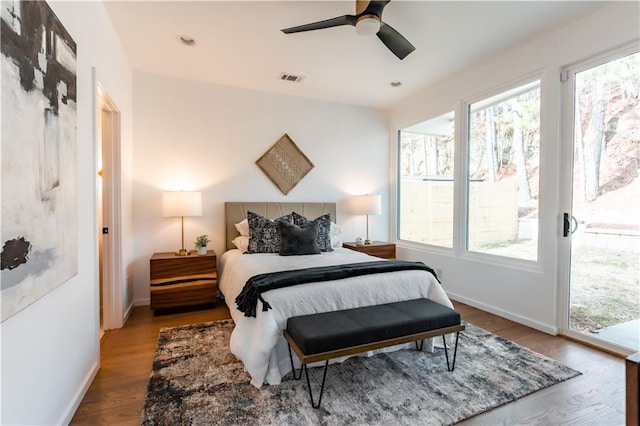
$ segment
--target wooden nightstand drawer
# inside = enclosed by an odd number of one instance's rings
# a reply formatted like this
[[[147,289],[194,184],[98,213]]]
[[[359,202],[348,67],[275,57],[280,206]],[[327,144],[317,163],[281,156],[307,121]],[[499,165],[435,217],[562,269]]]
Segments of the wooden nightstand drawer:
[[[173,253],[155,253],[150,260],[150,289],[151,309],[167,309],[186,306],[205,305],[215,304],[217,300],[217,282],[216,255],[214,251],[210,250],[203,256],[193,253],[187,256],[177,256]]]
[[[377,241],[375,241],[370,244],[366,245],[358,246],[353,242],[343,243],[343,247],[356,251],[362,252],[372,256],[374,256],[386,259],[395,259],[396,251],[396,247],[394,243],[388,243]]]

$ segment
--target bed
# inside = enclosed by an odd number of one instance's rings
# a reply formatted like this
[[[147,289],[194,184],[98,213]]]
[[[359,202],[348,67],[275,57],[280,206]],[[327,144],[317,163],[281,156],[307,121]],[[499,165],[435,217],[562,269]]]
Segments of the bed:
[[[336,203],[261,203],[227,202],[225,206],[226,230],[226,250],[220,259],[218,267],[220,274],[219,288],[229,309],[235,324],[230,343],[231,352],[242,361],[253,385],[259,387],[266,383],[272,385],[279,384],[283,376],[291,370],[288,348],[283,333],[288,317],[426,297],[445,306],[453,307],[437,279],[429,272],[421,270],[408,270],[350,277],[344,279],[302,284],[271,290],[263,294],[271,309],[263,310],[262,302],[258,301],[255,317],[247,316],[237,308],[236,298],[242,291],[247,281],[255,275],[296,269],[321,267],[382,260],[365,254],[336,246],[331,250],[314,255],[292,256],[281,256],[277,253],[244,253],[232,243],[240,234],[235,226],[244,220],[249,213],[275,219],[295,211],[310,220],[327,215],[336,221]],[[433,342],[425,342],[423,350],[432,350]],[[379,351],[398,350],[401,345]],[[345,358],[339,358],[331,362],[342,362]],[[359,355],[371,356],[373,352]]]

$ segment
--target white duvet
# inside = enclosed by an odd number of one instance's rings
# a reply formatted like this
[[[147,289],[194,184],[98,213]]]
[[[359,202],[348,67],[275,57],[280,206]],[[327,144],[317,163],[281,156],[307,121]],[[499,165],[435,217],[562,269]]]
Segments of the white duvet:
[[[226,251],[220,259],[219,270],[220,274],[219,287],[229,308],[235,324],[230,343],[231,352],[243,362],[254,386],[261,387],[264,383],[279,384],[282,377],[291,370],[288,348],[283,332],[288,317],[413,299],[424,297],[452,308],[452,304],[439,283],[430,272],[415,270],[366,275],[339,280],[305,284],[268,291],[261,295],[273,308],[263,313],[262,303],[258,301],[256,318],[247,317],[236,308],[235,300],[249,278],[262,273],[329,265],[379,260],[362,253],[338,247],[332,252],[303,256],[280,256],[276,254],[244,254],[238,249]],[[432,350],[433,345],[425,344],[423,350]],[[386,348],[393,351],[400,347]],[[340,362],[346,358],[331,361]]]

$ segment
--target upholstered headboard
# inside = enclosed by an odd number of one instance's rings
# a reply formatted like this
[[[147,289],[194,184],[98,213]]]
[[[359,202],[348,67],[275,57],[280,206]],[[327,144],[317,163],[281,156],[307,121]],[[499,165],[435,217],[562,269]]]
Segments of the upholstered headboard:
[[[225,249],[228,250],[236,247],[230,242],[239,234],[234,225],[239,222],[245,219],[249,210],[269,218],[274,219],[290,213],[294,211],[308,218],[312,219],[325,214],[330,214],[333,222],[336,222],[336,203],[298,202],[225,202]]]

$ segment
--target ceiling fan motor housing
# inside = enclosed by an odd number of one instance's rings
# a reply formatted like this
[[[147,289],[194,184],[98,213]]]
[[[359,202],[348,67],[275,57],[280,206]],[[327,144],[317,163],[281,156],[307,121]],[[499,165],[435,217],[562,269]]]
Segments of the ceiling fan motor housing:
[[[376,34],[380,30],[381,20],[381,16],[384,8],[389,1],[380,1],[356,0],[356,20],[355,25],[356,31],[359,35],[368,36]]]
[[[377,16],[379,20],[384,8],[391,0],[376,1],[364,0],[356,0],[356,15],[365,14],[369,15],[369,14]]]

